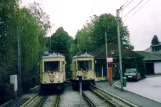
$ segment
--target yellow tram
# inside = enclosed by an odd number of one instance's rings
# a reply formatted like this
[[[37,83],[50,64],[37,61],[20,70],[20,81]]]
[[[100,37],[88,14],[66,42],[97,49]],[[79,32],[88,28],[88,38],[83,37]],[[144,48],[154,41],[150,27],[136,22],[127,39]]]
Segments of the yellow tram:
[[[59,89],[63,90],[64,88],[65,81],[66,79],[65,65],[66,61],[65,63],[65,57],[62,55],[58,53],[47,54],[47,53],[43,56],[42,57],[40,67],[40,86],[41,84],[40,88],[42,92],[43,91],[46,89],[53,89],[53,87],[57,89]]]
[[[72,72],[72,88],[75,89],[79,87],[79,76],[82,76],[82,84],[90,85],[91,83],[94,84],[95,82],[96,75],[94,69],[94,57],[91,55],[86,53],[84,54],[78,54],[72,58],[72,70],[71,68]]]

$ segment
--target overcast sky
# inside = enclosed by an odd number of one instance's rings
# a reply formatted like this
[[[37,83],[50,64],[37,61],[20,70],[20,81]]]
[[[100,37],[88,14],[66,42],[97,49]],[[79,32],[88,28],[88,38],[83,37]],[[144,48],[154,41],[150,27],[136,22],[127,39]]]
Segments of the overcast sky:
[[[99,15],[105,13],[110,13],[114,15],[116,15],[116,9],[117,9],[127,1],[128,0],[41,0],[34,0],[44,6],[45,10],[45,12],[49,15],[51,23],[52,23],[52,32],[54,33],[56,29],[62,26],[69,34],[70,36],[74,37],[78,29],[81,29],[82,27],[86,22],[89,18],[89,16],[95,15]],[[137,8],[124,18],[123,19],[125,25],[127,25],[130,32],[130,39],[133,46],[134,44],[135,50],[144,50],[150,46],[153,35],[157,35],[161,42],[161,0],[149,0],[149,2],[141,9],[133,15],[132,14],[140,7],[145,4],[148,0],[143,0],[143,1]],[[133,0],[127,8],[125,8],[121,15],[122,16],[126,15],[135,5],[141,1],[142,0]],[[28,3],[31,3],[35,1],[33,0],[22,0],[22,5],[28,5]]]

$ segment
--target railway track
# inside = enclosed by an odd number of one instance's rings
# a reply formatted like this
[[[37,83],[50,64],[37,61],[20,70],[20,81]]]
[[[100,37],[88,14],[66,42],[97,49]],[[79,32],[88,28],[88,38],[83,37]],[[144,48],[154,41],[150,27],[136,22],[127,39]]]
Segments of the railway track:
[[[138,107],[138,106],[133,104],[129,102],[114,95],[103,90],[96,86],[92,85],[89,87],[89,88],[91,92],[92,92],[99,97],[104,100],[108,103],[110,107]]]
[[[60,99],[60,95],[61,94],[57,95],[55,103],[55,107],[59,107]]]
[[[82,93],[82,95],[84,98],[88,103],[91,107],[97,107],[87,96],[85,93]]]
[[[47,98],[47,96],[44,96],[40,103],[39,103],[37,107],[41,107]]]
[[[24,103],[22,106],[19,107],[46,107],[47,106],[46,103],[49,104],[49,102],[46,102],[46,101],[48,99],[49,96],[40,96],[39,93],[34,96],[28,100],[27,102]],[[51,99],[51,97],[53,97],[52,99],[53,99],[52,101],[54,101],[54,102],[51,102],[51,100],[50,100],[50,103],[53,103],[51,104],[52,105],[52,107],[59,107],[59,103],[60,103],[60,94],[59,94],[54,97],[54,96],[50,96],[50,99]],[[55,99],[55,100],[54,100]]]
[[[43,103],[44,103],[47,98],[47,96],[40,96],[38,92],[37,94],[26,102],[22,105],[19,107],[41,107]]]

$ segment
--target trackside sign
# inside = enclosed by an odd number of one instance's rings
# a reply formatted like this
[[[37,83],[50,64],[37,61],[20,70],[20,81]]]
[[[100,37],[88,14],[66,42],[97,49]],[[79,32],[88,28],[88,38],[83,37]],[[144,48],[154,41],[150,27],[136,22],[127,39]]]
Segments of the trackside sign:
[[[113,58],[111,57],[109,57],[105,59],[107,60],[105,61],[109,62],[113,62]]]

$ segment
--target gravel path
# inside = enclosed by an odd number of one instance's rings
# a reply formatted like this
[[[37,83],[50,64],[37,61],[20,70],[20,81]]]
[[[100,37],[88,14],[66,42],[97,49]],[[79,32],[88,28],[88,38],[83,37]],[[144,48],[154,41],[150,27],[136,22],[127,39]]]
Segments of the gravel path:
[[[80,99],[79,92],[74,90],[72,90],[70,86],[68,86],[65,92],[61,95],[60,100],[60,106],[58,107],[79,107],[80,105],[79,106],[80,102]],[[83,99],[82,102],[82,107],[89,107],[88,103]]]
[[[92,92],[90,91],[86,91],[88,90],[82,92],[84,92],[84,93],[94,104],[95,105],[98,107],[109,107],[108,103],[106,103],[106,101],[100,98]]]

